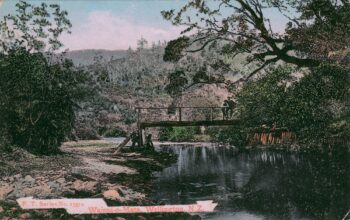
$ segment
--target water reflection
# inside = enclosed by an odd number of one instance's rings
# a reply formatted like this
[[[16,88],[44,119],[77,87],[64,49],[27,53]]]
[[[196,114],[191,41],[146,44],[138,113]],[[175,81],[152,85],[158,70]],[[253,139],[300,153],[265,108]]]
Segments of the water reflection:
[[[297,154],[268,151],[254,151],[238,153],[233,149],[218,147],[198,147],[178,145],[161,146],[162,151],[175,152],[178,156],[178,162],[171,167],[165,169],[161,172],[155,174],[156,178],[154,182],[154,197],[167,203],[190,203],[199,200],[212,199],[219,203],[216,213],[204,215],[204,219],[325,219],[329,220],[336,219],[342,219],[350,207],[350,196],[349,155],[345,153],[340,153],[332,156],[311,154]]]

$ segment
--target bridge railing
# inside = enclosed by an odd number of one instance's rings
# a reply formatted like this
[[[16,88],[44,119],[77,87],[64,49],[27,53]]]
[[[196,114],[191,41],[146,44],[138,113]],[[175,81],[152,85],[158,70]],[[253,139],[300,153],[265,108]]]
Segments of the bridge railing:
[[[223,120],[222,107],[211,106],[207,107],[136,107],[137,115],[137,122],[163,121],[206,121]]]

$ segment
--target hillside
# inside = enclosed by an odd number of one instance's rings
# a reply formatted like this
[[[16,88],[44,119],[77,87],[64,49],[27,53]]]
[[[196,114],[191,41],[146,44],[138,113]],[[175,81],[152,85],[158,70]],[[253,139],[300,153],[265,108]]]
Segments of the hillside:
[[[66,58],[71,59],[76,66],[85,66],[90,65],[98,61],[106,62],[111,60],[123,58],[126,56],[127,52],[126,50],[104,50],[92,49],[90,50],[82,50],[68,51],[65,56]]]
[[[195,54],[188,61],[175,64],[163,61],[164,46],[157,46],[148,49],[144,49],[120,51],[109,51],[97,50],[79,51],[71,52],[67,54],[76,63],[81,63],[80,67],[92,75],[94,83],[100,88],[99,93],[96,97],[92,97],[90,102],[81,104],[82,109],[77,112],[77,119],[76,129],[73,136],[78,139],[86,139],[97,138],[100,136],[117,136],[129,133],[136,128],[136,107],[164,107],[169,106],[175,101],[176,105],[189,106],[221,106],[223,100],[230,94],[225,85],[197,85],[190,88],[180,97],[175,100],[165,91],[165,87],[168,83],[168,75],[176,69],[181,68],[191,71],[188,65],[194,63],[198,67],[202,66],[206,59],[199,54]],[[235,78],[233,73],[228,72],[224,74],[227,79],[231,79]],[[92,57],[96,55],[100,55],[97,60]]]

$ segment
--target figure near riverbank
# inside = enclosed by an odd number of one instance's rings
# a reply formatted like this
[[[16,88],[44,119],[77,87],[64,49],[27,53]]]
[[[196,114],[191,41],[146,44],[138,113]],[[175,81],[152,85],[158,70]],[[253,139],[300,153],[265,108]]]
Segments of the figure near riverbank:
[[[228,99],[224,100],[223,106],[222,109],[223,116],[223,120],[227,120],[232,118],[234,111],[235,107],[236,109],[236,103],[230,98],[232,97],[228,97]]]

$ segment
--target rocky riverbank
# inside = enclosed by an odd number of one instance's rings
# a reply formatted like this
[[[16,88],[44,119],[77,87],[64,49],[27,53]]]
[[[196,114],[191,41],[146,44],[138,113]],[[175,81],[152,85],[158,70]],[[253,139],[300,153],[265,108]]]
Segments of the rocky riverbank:
[[[46,199],[53,198],[104,198],[108,205],[150,205],[157,204],[146,196],[151,190],[149,182],[152,172],[161,170],[177,160],[174,156],[166,153],[148,152],[132,152],[126,149],[114,156],[116,144],[105,140],[94,141],[67,142],[61,147],[62,155],[40,157],[32,155],[22,150],[18,149],[11,153],[1,156],[2,167],[0,171],[0,219],[120,219],[163,219],[165,215],[147,215],[143,214],[133,215],[69,215],[63,210],[36,210],[30,211],[21,209],[16,202],[16,198],[30,197]],[[189,215],[177,215],[176,219],[188,219]],[[167,215],[167,219],[172,216]]]

